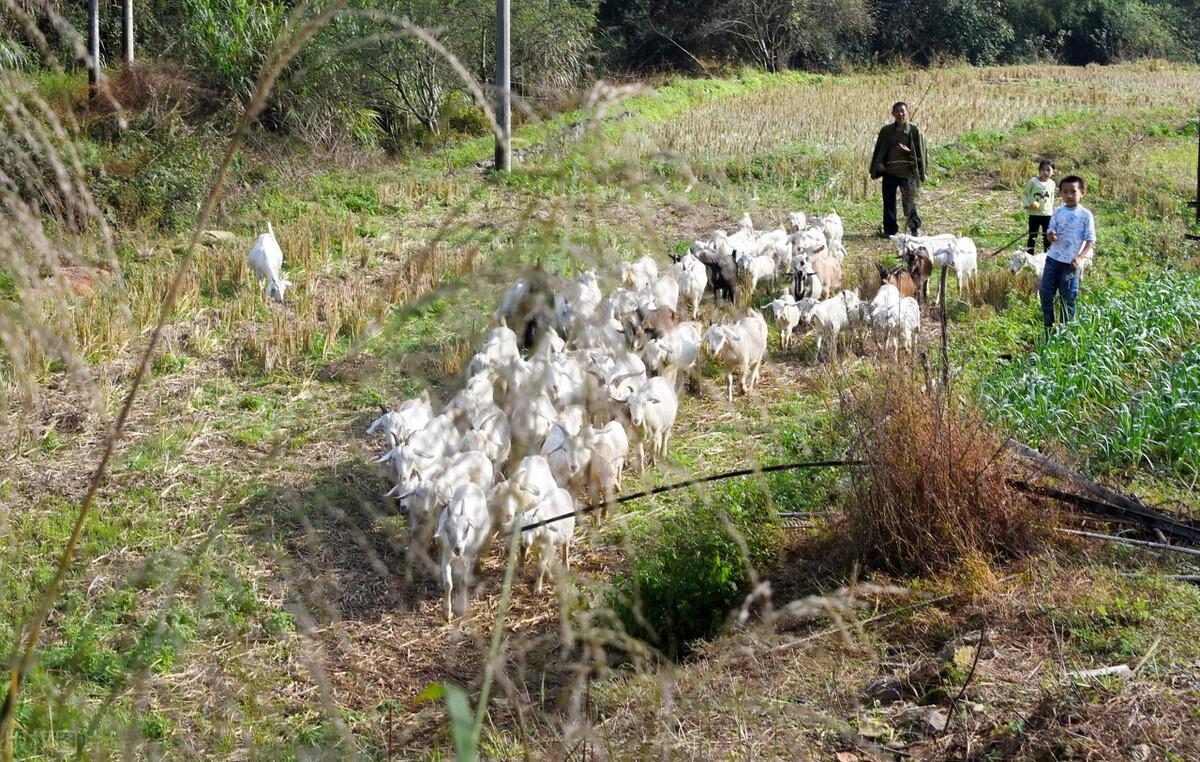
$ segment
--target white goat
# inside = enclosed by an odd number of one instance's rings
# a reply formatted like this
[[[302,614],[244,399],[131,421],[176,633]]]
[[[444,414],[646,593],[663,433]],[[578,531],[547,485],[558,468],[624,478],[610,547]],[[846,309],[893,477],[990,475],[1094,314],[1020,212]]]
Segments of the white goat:
[[[814,306],[807,315],[808,322],[814,325],[817,337],[817,345],[814,360],[819,360],[822,345],[825,338],[830,340],[831,362],[837,362],[837,343],[839,335],[849,327],[854,315],[860,310],[858,295],[854,292],[844,291],[839,294],[823,301]]]
[[[875,311],[871,317],[877,346],[881,346],[884,352],[891,347],[894,360],[898,361],[898,354],[901,344],[909,354],[912,350],[914,336],[920,331],[920,307],[913,297],[902,297],[897,304],[888,304]]]
[[[621,263],[622,283],[637,291],[644,290],[658,278],[657,264],[647,255],[634,262],[630,263]]]
[[[290,281],[282,277],[281,272],[283,257],[282,251],[275,236],[272,225],[268,221],[268,232],[258,236],[248,256],[250,265],[261,287],[265,289],[268,295],[280,302],[284,301],[284,291],[292,285]]]
[[[827,242],[822,232],[814,228],[809,228],[794,232],[787,240],[794,260],[806,255],[810,257],[814,257],[827,249]],[[797,263],[793,262],[793,267],[798,267]]]
[[[565,516],[557,521],[529,530],[522,531],[521,541],[524,557],[531,548],[537,559],[537,573],[533,589],[535,594],[541,592],[543,580],[556,558],[560,561],[563,570],[569,570],[569,553],[575,527],[575,502],[571,494],[565,489],[557,488],[549,493],[531,509],[522,514],[521,525],[529,525],[546,519]]]
[[[526,394],[518,400],[510,415],[510,428],[513,446],[518,454],[524,455],[538,452],[546,435],[557,418],[557,413],[552,400],[547,391]]]
[[[706,268],[693,254],[687,253],[669,269],[669,274],[676,279],[679,287],[679,294],[690,307],[691,315],[693,321],[697,317],[701,300],[708,284],[708,277]]]
[[[738,275],[747,289],[747,299],[754,292],[759,282],[764,279],[774,280],[776,272],[776,262],[773,256],[768,254],[755,256],[747,253],[739,253],[735,258],[735,263],[737,267]]]
[[[702,342],[701,324],[697,322],[685,322],[677,325],[664,336],[647,342],[643,355],[647,366],[669,380],[674,388],[679,389],[679,371],[688,372],[698,363]]]
[[[494,406],[477,413],[471,423],[471,427],[464,436],[460,446],[463,451],[475,451],[484,453],[498,470],[506,463],[511,452],[511,434],[507,415],[498,407]]]
[[[568,413],[560,414],[559,418],[550,429],[541,448],[541,454],[546,460],[558,486],[566,488],[578,488],[584,478],[589,453],[579,440],[584,416],[583,407],[575,407]]]
[[[444,594],[444,613],[447,621],[451,620],[455,608],[461,616],[468,612],[471,575],[480,550],[490,535],[492,523],[484,491],[477,484],[467,483],[459,487],[454,493],[447,508],[441,513],[434,537],[439,543],[441,551],[440,557],[441,577]],[[459,605],[452,607],[452,594],[457,584]]]
[[[805,213],[801,211],[787,213],[788,221],[793,233],[804,230],[807,226],[807,218]]]
[[[960,292],[969,287],[971,281],[978,273],[977,248],[975,243],[970,237],[960,237],[956,239],[950,264],[955,271],[957,278]]]
[[[609,503],[621,488],[624,464],[629,452],[629,439],[624,427],[615,420],[598,429],[588,425],[581,431],[581,441],[590,453],[588,461],[587,495],[591,504],[597,507],[598,520],[602,520],[607,517]]]
[[[381,405],[382,414],[368,427],[366,434],[370,436],[377,432],[383,433],[392,447],[404,443],[433,417],[430,400],[427,389],[419,397],[407,400],[395,411],[389,411]]]
[[[787,350],[792,332],[801,320],[801,308],[791,292],[784,291],[779,297],[765,307],[773,311],[780,334],[781,349]]]
[[[408,481],[415,477],[426,479],[432,478],[445,467],[446,456],[452,455],[458,451],[461,439],[452,419],[444,414],[433,418],[410,437],[406,443],[395,446],[375,462],[382,463],[391,462],[395,469],[397,484]]]
[[[733,382],[735,370],[740,374],[740,382],[743,393],[748,393],[756,383],[767,346],[767,327],[765,321],[757,311],[751,310],[749,315],[732,324],[710,326],[704,337],[704,346],[707,354],[717,359],[726,369],[728,400],[733,402]]]
[[[1022,248],[1013,252],[1010,264],[1010,268],[1013,275],[1017,275],[1024,271],[1028,271],[1027,277],[1031,286],[1036,290],[1040,285],[1047,256],[1045,252],[1038,254],[1032,255]]]
[[[674,277],[664,276],[653,281],[648,293],[652,298],[655,308],[666,308],[673,312],[677,312],[680,290],[678,281]]]
[[[631,423],[638,436],[639,464],[644,471],[648,462],[644,444],[649,440],[650,448],[649,458],[657,460],[665,455],[678,409],[678,399],[672,386],[667,380],[656,376],[639,389],[622,400],[627,405]]]
[[[500,525],[508,527],[516,516],[528,509],[558,486],[546,458],[540,455],[530,455],[520,461],[509,479],[497,485],[491,494],[490,502],[494,518]]]
[[[841,247],[844,234],[844,228],[841,218],[834,210],[828,214],[820,217],[815,217],[810,220],[813,226],[820,230],[825,238],[826,244],[831,255],[837,256],[836,251]]]

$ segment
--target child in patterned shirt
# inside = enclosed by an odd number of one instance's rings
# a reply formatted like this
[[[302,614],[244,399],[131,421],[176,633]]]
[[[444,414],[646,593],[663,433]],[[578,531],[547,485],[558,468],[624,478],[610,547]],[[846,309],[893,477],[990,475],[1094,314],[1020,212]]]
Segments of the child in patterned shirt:
[[[1047,333],[1054,322],[1054,300],[1056,293],[1061,298],[1065,321],[1073,320],[1079,285],[1080,273],[1092,258],[1096,237],[1094,217],[1090,211],[1079,204],[1085,193],[1085,183],[1082,178],[1072,175],[1061,180],[1060,191],[1064,204],[1055,210],[1048,225],[1048,237],[1052,245],[1048,251],[1039,292],[1045,328]]]

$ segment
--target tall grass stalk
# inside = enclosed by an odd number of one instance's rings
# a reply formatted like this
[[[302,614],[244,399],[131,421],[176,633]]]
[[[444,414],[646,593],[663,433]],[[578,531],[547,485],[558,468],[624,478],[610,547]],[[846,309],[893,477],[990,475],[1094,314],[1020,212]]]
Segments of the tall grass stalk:
[[[263,69],[257,82],[254,93],[236,127],[201,210],[186,251],[162,302],[158,320],[138,364],[136,372],[119,414],[105,440],[99,462],[93,473],[66,545],[55,568],[54,576],[44,591],[36,611],[27,624],[18,631],[26,631],[26,635],[16,647],[19,657],[12,660],[9,686],[0,714],[0,733],[4,736],[3,759],[8,762],[14,758],[13,738],[21,681],[28,670],[43,626],[73,560],[77,544],[117,443],[121,438],[145,376],[188,274],[188,267],[198,244],[200,233],[221,194],[227,172],[236,153],[254,121],[267,103],[267,95],[288,61],[344,4],[344,0],[335,0],[295,33]]]

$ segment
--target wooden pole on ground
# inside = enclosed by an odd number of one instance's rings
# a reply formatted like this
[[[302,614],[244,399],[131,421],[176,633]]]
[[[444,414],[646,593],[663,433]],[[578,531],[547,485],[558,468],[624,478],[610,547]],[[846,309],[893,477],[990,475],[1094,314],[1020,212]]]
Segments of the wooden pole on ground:
[[[938,294],[940,317],[941,324],[940,328],[942,369],[942,392],[947,403],[949,399],[949,372],[948,349],[948,325],[946,305],[946,280],[949,263],[943,262],[940,271]]]

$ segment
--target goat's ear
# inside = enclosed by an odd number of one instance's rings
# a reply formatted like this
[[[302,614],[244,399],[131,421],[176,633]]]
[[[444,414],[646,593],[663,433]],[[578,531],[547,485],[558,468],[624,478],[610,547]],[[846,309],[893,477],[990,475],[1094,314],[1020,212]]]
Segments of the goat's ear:
[[[379,407],[381,414],[385,415],[389,412],[386,406],[382,404],[379,404]]]
[[[888,278],[888,273],[885,267],[881,263],[875,262],[876,266],[881,282],[886,282]]]

